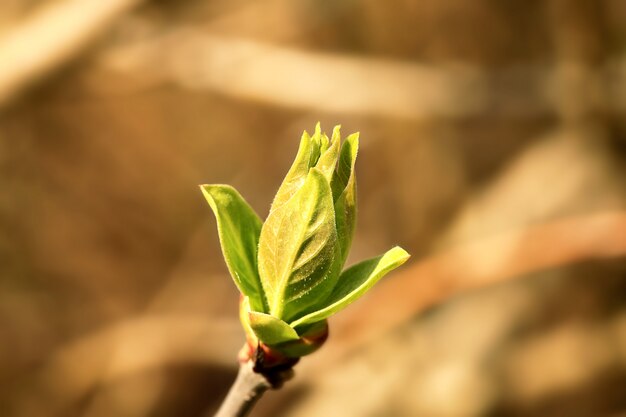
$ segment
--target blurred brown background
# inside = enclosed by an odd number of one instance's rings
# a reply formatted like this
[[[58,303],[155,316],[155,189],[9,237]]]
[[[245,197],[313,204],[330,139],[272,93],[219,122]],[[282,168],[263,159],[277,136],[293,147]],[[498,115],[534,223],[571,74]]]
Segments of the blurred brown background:
[[[331,323],[331,339],[319,353],[303,360],[285,390],[268,393],[254,413],[258,416],[372,416],[468,417],[489,416],[626,416],[626,2],[619,0],[420,0],[159,0],[3,0],[0,6],[0,417],[114,416],[121,417],[200,416],[215,409],[236,373],[236,352],[244,339],[237,320],[237,294],[221,258],[213,218],[196,185],[203,183],[233,184],[263,216],[293,157],[302,129],[311,130],[319,119],[326,131],[341,123],[344,134],[360,130],[358,229],[349,262],[375,255],[398,243],[414,255],[408,264]]]

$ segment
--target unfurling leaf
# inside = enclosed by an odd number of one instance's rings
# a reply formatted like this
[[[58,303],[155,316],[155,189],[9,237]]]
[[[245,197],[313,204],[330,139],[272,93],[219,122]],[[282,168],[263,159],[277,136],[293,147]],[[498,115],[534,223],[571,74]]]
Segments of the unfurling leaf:
[[[298,340],[300,337],[295,330],[283,321],[273,316],[264,313],[250,312],[249,315],[249,320],[250,326],[258,339],[267,345],[274,345],[286,342]]]
[[[240,292],[249,297],[252,310],[265,311],[257,265],[257,249],[262,223],[258,216],[237,191],[233,187],[226,185],[202,185],[201,189],[216,218],[219,237],[223,255],[230,273]]]
[[[295,159],[292,165],[279,188],[271,206],[270,213],[274,211],[288,201],[303,185],[307,177],[310,168],[314,166],[319,158],[322,142],[319,123],[312,138],[305,130],[301,138],[299,148]],[[326,147],[328,146],[326,137]]]
[[[258,263],[261,282],[267,299],[270,314],[287,322],[299,314],[309,311],[328,296],[334,287],[341,267],[339,257],[332,196],[329,183],[319,170],[312,167],[304,184],[292,198],[271,213],[262,228],[259,243]]]
[[[342,147],[337,166],[331,182],[331,186],[335,206],[336,226],[337,231],[339,248],[341,256],[341,263],[344,263],[348,255],[354,233],[356,222],[356,185],[355,166],[359,142],[359,134],[355,133],[347,137]]]
[[[337,126],[334,131],[330,145],[325,147],[328,148],[321,153],[319,158],[315,166],[326,178],[330,182],[332,180],[338,160],[340,149],[339,127]],[[327,143],[328,138],[324,135],[323,136]]]
[[[406,251],[399,247],[394,247],[383,255],[378,257],[361,262],[349,268],[342,273],[337,284],[332,293],[325,302],[325,306],[317,311],[306,315],[295,321],[289,324],[293,327],[297,327],[305,324],[317,322],[326,318],[346,307],[361,296],[379,280],[389,272],[406,262],[410,256]]]
[[[328,336],[328,322],[324,320],[305,327],[300,333],[300,339],[293,341],[288,341],[271,346],[271,348],[288,357],[299,357],[307,355],[319,349]]]

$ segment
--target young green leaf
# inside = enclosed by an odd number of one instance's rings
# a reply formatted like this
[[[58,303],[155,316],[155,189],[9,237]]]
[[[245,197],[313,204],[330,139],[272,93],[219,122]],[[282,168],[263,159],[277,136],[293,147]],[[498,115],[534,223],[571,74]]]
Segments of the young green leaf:
[[[319,349],[328,337],[328,324],[327,319],[307,326],[303,326],[303,330],[297,334],[301,337],[297,340],[284,342],[273,346],[271,348],[277,351],[288,357],[299,357],[307,355]]]
[[[268,301],[269,313],[286,321],[312,308],[328,297],[337,280],[341,268],[337,243],[333,202],[329,183],[319,170],[312,167],[304,184],[291,199],[271,213],[262,227],[259,243],[258,263],[261,282]]]
[[[347,137],[342,147],[337,168],[332,178],[331,186],[335,203],[336,226],[342,263],[344,263],[349,253],[356,224],[356,179],[354,169],[358,150],[359,138],[359,134],[355,133]]]
[[[257,250],[262,223],[258,216],[237,191],[233,187],[226,185],[202,185],[201,189],[216,218],[219,238],[224,258],[231,275],[240,292],[249,297],[252,309],[256,311],[265,311],[257,265]]]
[[[249,297],[244,296],[240,299],[239,310],[239,318],[248,339],[251,337],[257,338],[256,337],[250,325],[249,312],[253,310],[251,310]]]
[[[273,316],[267,314],[256,312],[249,312],[249,322],[253,331],[259,340],[269,346],[281,343],[298,340],[299,336],[295,330],[283,321]]]
[[[319,121],[315,127],[314,134],[310,138],[312,144],[311,147],[310,157],[309,161],[308,168],[314,167],[318,160],[320,155],[327,149],[329,141],[326,135],[321,133],[321,127]]]
[[[398,267],[408,260],[410,255],[400,247],[394,247],[383,255],[378,257],[361,262],[349,268],[342,273],[336,286],[333,290],[331,294],[325,302],[325,306],[317,311],[308,314],[290,323],[291,326],[295,328],[302,325],[317,322],[324,319],[341,310],[360,297],[379,280],[390,271]]]
[[[339,126],[334,129],[332,137],[332,141],[325,151],[321,154],[315,166],[317,168],[322,172],[329,182],[332,180],[335,170],[339,156],[340,149],[340,145]],[[328,138],[324,136],[328,142]]]
[[[320,154],[321,140],[320,126],[317,124],[314,136],[312,137],[305,131],[302,136],[297,154],[293,163],[278,190],[271,207],[270,213],[288,201],[304,183],[308,174],[309,169],[316,164]]]
[[[320,156],[324,153],[325,153],[329,146],[330,142],[330,141],[326,134],[321,134],[320,132],[320,150],[319,154]],[[319,127],[319,122],[316,128],[316,132],[319,131],[321,132],[321,127]],[[312,162],[311,167],[315,165],[316,164]]]

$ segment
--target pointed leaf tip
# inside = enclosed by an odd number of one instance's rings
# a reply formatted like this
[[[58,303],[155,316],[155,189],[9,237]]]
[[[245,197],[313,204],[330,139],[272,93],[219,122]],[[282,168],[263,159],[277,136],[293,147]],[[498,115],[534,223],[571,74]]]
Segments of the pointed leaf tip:
[[[320,146],[319,135],[310,136],[305,130],[302,135],[296,156],[289,170],[283,180],[276,194],[270,209],[270,213],[274,211],[288,201],[298,190],[305,182],[310,167],[315,165],[319,156]]]
[[[330,183],[334,175],[336,168],[339,156],[340,150],[340,138],[333,133],[333,138],[329,145],[328,143],[328,139],[325,134],[323,138],[326,138],[327,144],[325,152],[321,154],[315,166],[326,178]]]
[[[349,268],[342,273],[335,288],[324,304],[325,306],[314,312],[306,315],[290,323],[292,327],[296,328],[305,324],[313,323],[329,317],[339,311],[343,309],[366,293],[372,286],[388,273],[400,266],[408,260],[410,256],[405,250],[399,247],[394,247],[381,256],[361,262]]]
[[[339,141],[340,139],[340,135],[341,125],[336,125],[333,129],[333,130],[331,138],[332,141]]]

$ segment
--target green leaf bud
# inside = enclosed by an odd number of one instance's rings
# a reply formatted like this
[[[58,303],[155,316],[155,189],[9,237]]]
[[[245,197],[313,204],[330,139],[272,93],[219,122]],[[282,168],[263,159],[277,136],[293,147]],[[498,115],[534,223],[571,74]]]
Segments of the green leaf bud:
[[[244,349],[244,358],[251,359],[254,352],[260,352],[277,363],[309,354],[321,346],[328,334],[327,318],[341,310],[361,296],[386,274],[404,263],[409,257],[407,252],[397,246],[380,256],[357,264],[341,272],[350,249],[356,222],[356,187],[355,166],[359,142],[359,133],[350,134],[341,145],[340,126],[334,128],[330,139],[323,133],[318,122],[312,136],[304,132],[294,161],[278,190],[266,221],[262,223],[254,211],[232,187],[221,185],[203,185],[202,190],[216,217],[223,254],[234,281],[242,294],[240,317],[247,336],[249,349]]]

